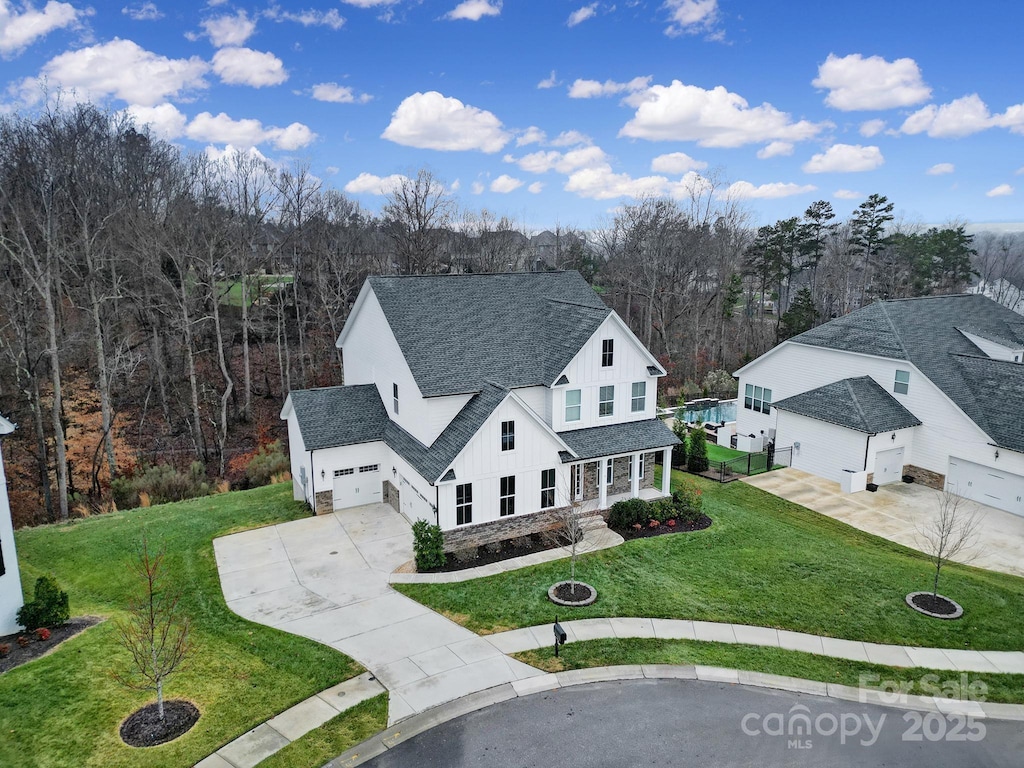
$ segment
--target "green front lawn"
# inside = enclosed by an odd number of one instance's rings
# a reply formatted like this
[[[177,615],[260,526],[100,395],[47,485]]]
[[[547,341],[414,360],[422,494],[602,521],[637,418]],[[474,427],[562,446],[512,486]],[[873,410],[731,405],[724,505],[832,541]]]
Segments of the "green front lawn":
[[[898,668],[821,656],[776,648],[682,640],[636,639],[603,639],[569,643],[561,647],[559,657],[555,658],[551,647],[514,654],[520,661],[549,672],[603,666],[648,664],[703,665],[746,670],[859,687],[862,675],[875,677],[875,681],[894,681],[914,684],[911,694],[929,694],[916,687],[925,675],[934,675],[927,683],[954,690],[963,690],[960,673],[922,668]],[[977,681],[986,685],[985,701],[1024,703],[1024,675],[969,673],[969,683]],[[967,698],[965,693],[946,698]]]
[[[965,618],[947,623],[914,612],[903,603],[907,592],[930,588],[932,571],[929,561],[919,553],[871,535],[740,482],[723,485],[687,475],[702,489],[705,511],[715,522],[705,531],[630,541],[614,548],[579,557],[577,577],[597,587],[600,599],[588,608],[558,609],[559,619],[620,616],[695,619],[766,626],[863,641],[935,647],[1024,650],[1024,579],[957,565],[946,566],[939,588],[966,608]],[[568,559],[462,583],[395,585],[400,591],[478,632],[484,633],[552,622],[556,611],[545,595],[550,584],[568,577]],[[684,475],[674,472],[676,483]]]
[[[142,751],[124,746],[116,733],[121,720],[154,696],[126,690],[110,679],[110,668],[124,657],[109,620],[71,639],[49,655],[0,675],[0,766],[189,766],[256,725],[300,701],[362,671],[354,661],[326,646],[246,621],[229,611],[222,596],[211,539],[239,530],[301,518],[309,514],[301,504],[292,501],[290,483],[16,532],[24,588],[29,596],[37,575],[52,572],[69,595],[73,615],[115,616],[124,609],[137,584],[128,566],[143,533],[153,548],[165,547],[168,569],[184,594],[181,606],[191,620],[196,654],[189,668],[167,682],[165,696],[191,699],[203,714],[193,730],[174,742]]]

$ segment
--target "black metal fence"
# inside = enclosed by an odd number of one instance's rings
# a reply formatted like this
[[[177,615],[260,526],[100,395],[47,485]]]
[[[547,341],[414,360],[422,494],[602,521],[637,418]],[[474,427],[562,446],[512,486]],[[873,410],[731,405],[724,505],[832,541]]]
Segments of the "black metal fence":
[[[707,470],[699,474],[722,483],[727,483],[745,476],[752,476],[783,467],[790,466],[792,459],[792,447],[776,448],[770,445],[766,450],[747,454],[723,461],[709,460]],[[680,470],[685,467],[675,467]]]

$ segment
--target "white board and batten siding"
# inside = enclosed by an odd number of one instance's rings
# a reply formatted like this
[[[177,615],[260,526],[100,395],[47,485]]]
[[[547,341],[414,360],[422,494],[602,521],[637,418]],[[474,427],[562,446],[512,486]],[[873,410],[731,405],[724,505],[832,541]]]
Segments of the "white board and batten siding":
[[[553,387],[552,425],[556,432],[655,418],[657,409],[657,377],[650,375],[647,368],[656,362],[614,314],[609,316],[563,371],[569,384]],[[566,421],[566,391],[581,390],[580,420]],[[615,385],[613,415],[599,416],[600,387]],[[644,410],[636,412],[632,411],[632,386],[634,382],[645,382],[645,395]],[[606,367],[601,365],[604,339],[613,339],[613,365]]]
[[[515,515],[521,515],[539,511],[541,498],[541,472],[547,469],[555,469],[556,506],[565,506],[569,475],[568,467],[561,463],[558,453],[564,449],[551,433],[535,420],[511,395],[494,411],[452,464],[456,480],[438,484],[440,520],[442,530],[457,528],[456,503],[456,485],[472,481],[472,525],[500,519],[500,477],[515,476]],[[513,421],[515,426],[515,448],[510,451],[501,451],[501,428],[504,421]]]
[[[312,466],[310,456],[306,449],[294,409],[288,408],[289,412],[286,421],[288,432],[288,440],[293,488],[293,498],[298,501],[304,500],[311,503],[311,496],[310,479],[312,475]]]
[[[0,440],[0,555],[2,555],[3,573],[0,577],[0,635],[12,634],[19,631],[22,626],[16,622],[16,614],[24,603],[14,537],[2,452],[2,440]],[[10,423],[0,419],[0,430]]]

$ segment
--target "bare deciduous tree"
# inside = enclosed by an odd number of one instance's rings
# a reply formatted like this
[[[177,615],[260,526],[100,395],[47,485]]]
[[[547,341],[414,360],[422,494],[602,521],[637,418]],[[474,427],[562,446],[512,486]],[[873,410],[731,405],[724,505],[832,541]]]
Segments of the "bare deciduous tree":
[[[112,674],[116,681],[134,690],[151,690],[156,692],[159,720],[164,720],[164,706],[163,691],[165,681],[174,673],[181,670],[192,653],[189,619],[178,610],[182,594],[170,584],[166,569],[164,551],[151,555],[147,540],[143,538],[132,567],[140,582],[140,594],[131,602],[127,618],[117,620],[115,624],[120,645],[126,649],[130,658],[124,669],[115,670]]]
[[[554,514],[557,527],[548,532],[548,536],[558,545],[568,549],[570,556],[570,590],[575,598],[577,585],[576,576],[576,566],[579,552],[578,548],[585,536],[585,529],[583,525],[583,518],[582,499],[574,498],[570,488],[565,487],[561,491],[568,504],[557,509]]]
[[[979,509],[970,501],[949,489],[939,492],[935,514],[925,522],[916,526],[922,549],[930,558],[935,568],[932,595],[937,596],[940,573],[944,565],[951,560],[966,562],[975,558],[979,554],[971,549],[977,540],[980,521]]]

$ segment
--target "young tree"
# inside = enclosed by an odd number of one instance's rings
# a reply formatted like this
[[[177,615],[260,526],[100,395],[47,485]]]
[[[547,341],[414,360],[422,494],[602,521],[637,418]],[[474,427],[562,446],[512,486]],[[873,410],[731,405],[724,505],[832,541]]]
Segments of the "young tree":
[[[672,431],[680,441],[677,445],[673,446],[672,453],[672,467],[681,468],[685,468],[687,461],[687,430],[684,422],[678,419],[674,419]],[[663,468],[663,471],[669,471],[669,468]]]
[[[131,567],[140,581],[140,593],[130,604],[127,617],[115,622],[119,643],[128,651],[129,659],[126,666],[113,672],[114,679],[127,687],[137,690],[151,690],[156,692],[159,720],[164,720],[163,686],[165,682],[173,673],[180,671],[192,652],[189,618],[180,613],[181,592],[170,583],[166,569],[164,551],[152,555],[144,537]]]
[[[688,468],[690,472],[696,473],[700,473],[708,470],[709,464],[707,454],[706,436],[702,427],[699,426],[689,434]]]
[[[952,490],[947,489],[939,492],[935,514],[924,523],[916,527],[923,551],[929,556],[935,568],[932,596],[937,596],[940,573],[944,565],[951,560],[957,559],[961,562],[972,560],[978,553],[969,551],[977,540],[980,521],[979,510],[973,503],[961,496],[955,494]]]
[[[569,488],[564,488],[563,492],[568,503],[564,506],[558,508],[554,514],[557,525],[549,534],[559,546],[567,548],[570,553],[570,590],[575,598],[576,592],[576,566],[578,555],[578,546],[584,540],[585,530],[583,526],[582,499],[575,499]]]

